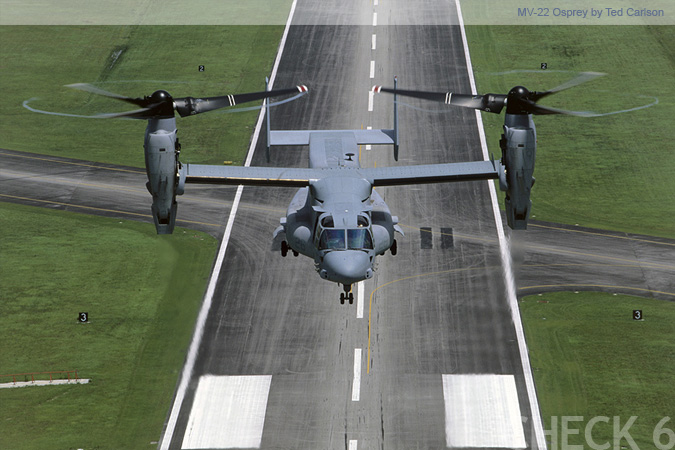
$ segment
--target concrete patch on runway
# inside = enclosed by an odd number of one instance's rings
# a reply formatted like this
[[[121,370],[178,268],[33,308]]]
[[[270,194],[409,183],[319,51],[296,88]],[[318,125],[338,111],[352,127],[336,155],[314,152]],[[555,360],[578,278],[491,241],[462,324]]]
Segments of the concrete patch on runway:
[[[449,448],[525,448],[526,446],[514,375],[505,375],[482,374],[478,375],[443,375],[443,388],[445,403],[446,443]]]
[[[433,235],[431,227],[421,227],[420,229],[421,249],[433,249]]]
[[[451,249],[454,247],[454,243],[453,228],[449,227],[441,227],[441,249]]]
[[[205,375],[200,378],[182,444],[182,449],[230,448],[260,448],[272,376],[223,376]]]

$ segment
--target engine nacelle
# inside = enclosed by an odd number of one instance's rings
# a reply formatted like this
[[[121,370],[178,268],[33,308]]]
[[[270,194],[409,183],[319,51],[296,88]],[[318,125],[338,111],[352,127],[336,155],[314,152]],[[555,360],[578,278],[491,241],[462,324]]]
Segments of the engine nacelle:
[[[145,160],[148,179],[146,186],[153,199],[151,210],[156,228],[158,234],[172,234],[175,224],[177,208],[176,196],[181,194],[184,183],[180,183],[179,172],[181,168],[178,158],[180,151],[180,145],[176,137],[175,119],[150,119],[146,130],[145,145]]]
[[[536,152],[536,132],[530,116],[508,114],[500,144],[502,151],[502,163],[505,167],[505,180],[500,180],[500,188],[506,191],[505,203],[507,222],[510,227],[515,230],[522,230],[527,228],[527,222],[530,214],[531,206],[530,193],[535,181],[533,176]]]

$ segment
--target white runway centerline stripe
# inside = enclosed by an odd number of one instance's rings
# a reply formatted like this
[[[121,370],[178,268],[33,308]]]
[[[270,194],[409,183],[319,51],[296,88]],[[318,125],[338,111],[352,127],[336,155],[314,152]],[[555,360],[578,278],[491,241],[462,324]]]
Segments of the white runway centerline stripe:
[[[373,25],[374,27],[377,26],[377,14],[375,11],[373,14]]]
[[[205,375],[200,378],[181,449],[232,448],[260,448],[267,404],[272,376],[223,376]]]
[[[372,80],[375,76],[375,61],[373,60],[371,60],[370,65],[370,77]]]
[[[350,440],[348,450],[357,450],[358,448],[358,441],[356,440]]]
[[[446,446],[453,448],[471,448],[478,447],[520,449],[526,446],[514,375],[443,375],[443,390],[445,402]]]
[[[364,298],[365,292],[364,281],[357,283],[357,319],[362,319],[364,315]],[[372,127],[368,127],[369,129]]]
[[[352,401],[359,401],[360,399],[361,370],[362,348],[356,348],[354,356],[354,376],[352,394]]]
[[[369,90],[368,107],[368,111],[370,112],[374,111],[373,110],[374,92],[370,91]]]
[[[371,48],[372,50],[376,50],[376,44],[377,38],[376,34],[373,34],[372,37],[372,43]]]

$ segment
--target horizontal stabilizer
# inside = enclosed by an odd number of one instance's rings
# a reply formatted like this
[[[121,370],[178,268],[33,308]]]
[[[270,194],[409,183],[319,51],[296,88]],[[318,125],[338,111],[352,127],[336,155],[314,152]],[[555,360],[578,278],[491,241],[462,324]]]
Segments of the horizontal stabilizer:
[[[382,129],[374,130],[304,130],[282,131],[270,131],[270,146],[304,146],[309,145],[311,133],[341,133],[348,132],[353,133],[356,140],[357,145],[391,145],[395,143],[394,130]]]

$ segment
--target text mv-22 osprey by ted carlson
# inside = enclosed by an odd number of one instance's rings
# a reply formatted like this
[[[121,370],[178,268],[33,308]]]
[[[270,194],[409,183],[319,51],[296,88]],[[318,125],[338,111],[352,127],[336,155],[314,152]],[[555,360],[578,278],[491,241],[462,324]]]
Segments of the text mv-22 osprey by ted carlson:
[[[309,168],[267,167],[242,167],[190,164],[181,164],[179,160],[180,146],[176,137],[175,110],[182,117],[254,100],[307,91],[305,86],[276,90],[201,99],[189,97],[174,99],[163,90],[143,99],[130,99],[86,85],[72,85],[77,88],[139,105],[142,109],[108,116],[148,119],[144,147],[149,190],[153,197],[152,211],[158,235],[173,233],[177,209],[176,196],[184,193],[186,183],[288,187],[299,187],[273,236],[282,237],[281,254],[305,255],[313,259],[319,277],[343,285],[340,301],[353,303],[352,285],[373,277],[375,258],[389,250],[394,256],[397,251],[395,232],[403,233],[388,206],[374,188],[379,187],[480,180],[499,179],[501,190],[506,191],[505,207],[508,226],[514,229],[525,229],[530,214],[536,146],[536,132],[532,118],[536,114],[584,114],[536,105],[537,101],[545,96],[579,84],[600,75],[588,72],[550,91],[535,92],[518,85],[507,94],[472,95],[442,92],[399,90],[394,79],[394,88],[373,87],[374,92],[394,93],[394,128],[371,130],[271,130],[267,103],[267,152],[271,146],[309,146]],[[504,131],[500,143],[502,160],[373,168],[359,167],[358,145],[393,145],[395,161],[399,150],[398,130],[397,95],[415,97],[499,114],[506,105]]]

